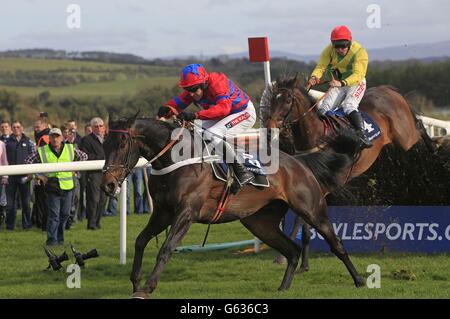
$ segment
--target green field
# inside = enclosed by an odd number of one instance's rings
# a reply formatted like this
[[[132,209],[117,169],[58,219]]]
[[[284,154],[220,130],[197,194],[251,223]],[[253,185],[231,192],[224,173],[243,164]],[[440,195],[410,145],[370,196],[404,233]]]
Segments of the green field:
[[[272,262],[276,255],[275,251],[268,249],[256,254],[236,254],[237,248],[221,251],[174,254],[164,271],[157,288],[151,298],[184,298],[189,299],[206,298],[450,298],[450,260],[448,255],[431,255],[390,253],[378,254],[352,254],[352,259],[356,267],[363,276],[367,277],[366,269],[369,264],[378,264],[381,268],[381,289],[354,288],[353,283],[343,264],[334,256],[327,254],[312,254],[309,272],[295,277],[290,291],[280,292],[276,291],[284,274],[284,266],[278,266]],[[135,237],[147,222],[148,216],[134,215],[129,217],[128,230],[128,257],[126,266],[119,265],[119,217],[107,217],[102,220],[102,230],[93,232],[85,230],[86,222],[76,224],[72,229],[66,232],[66,250],[72,258],[68,245],[71,241],[79,251],[85,252],[96,247],[101,257],[87,261],[87,267],[81,271],[81,289],[70,289],[66,287],[66,281],[69,274],[65,272],[43,271],[47,264],[42,246],[46,238],[45,234],[36,229],[25,231],[18,229],[12,232],[5,232],[4,227],[0,231],[0,298],[128,298],[131,293],[131,285],[129,281]],[[212,226],[208,242],[214,243],[243,240],[254,238],[237,222]],[[206,225],[194,225],[184,240],[183,245],[197,244],[201,243],[206,229]],[[147,248],[144,263],[145,275],[149,274],[153,265],[157,251],[155,241],[151,241]],[[396,279],[394,273],[403,270],[415,276],[414,280]],[[64,247],[56,247],[54,252],[61,253]],[[19,216],[17,226],[21,223]],[[64,262],[66,266],[71,262]]]
[[[0,90],[16,91],[20,96],[31,97],[36,96],[44,91],[49,91],[52,97],[89,97],[98,96],[114,98],[122,96],[126,94],[131,95],[144,88],[155,86],[171,87],[177,84],[178,76],[178,69],[170,67],[128,64],[103,63],[97,62],[66,60],[35,59],[19,58],[0,58],[0,71],[5,72],[14,72],[18,71],[29,72],[36,71],[67,75],[81,75],[92,78],[98,81],[101,76],[108,76],[113,74],[117,77],[113,80],[100,82],[87,82],[71,85],[57,87],[45,86],[30,86],[0,85]],[[133,77],[129,78],[127,73],[133,73]]]

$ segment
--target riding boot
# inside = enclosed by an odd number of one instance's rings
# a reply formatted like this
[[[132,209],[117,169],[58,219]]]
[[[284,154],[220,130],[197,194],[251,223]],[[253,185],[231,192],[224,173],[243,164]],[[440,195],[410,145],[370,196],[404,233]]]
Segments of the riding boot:
[[[224,154],[226,155],[224,159],[233,159],[233,162],[231,164],[232,168],[241,187],[242,186],[250,182],[254,179],[254,174],[250,172],[245,168],[243,164],[239,162],[236,154],[233,148],[226,141],[222,141],[222,143],[221,143],[225,149],[225,153]]]
[[[364,148],[368,148],[372,147],[372,143],[367,137],[364,130],[364,121],[361,115],[361,113],[357,111],[352,111],[348,116],[349,121],[356,130],[357,134],[361,140]]]

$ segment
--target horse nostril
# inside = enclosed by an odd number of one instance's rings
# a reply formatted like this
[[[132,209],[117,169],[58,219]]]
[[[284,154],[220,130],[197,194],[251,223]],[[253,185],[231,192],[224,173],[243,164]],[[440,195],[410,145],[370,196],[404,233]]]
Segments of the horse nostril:
[[[113,193],[115,189],[115,183],[111,182],[112,183],[108,183],[106,186],[107,191],[108,189],[108,192]]]

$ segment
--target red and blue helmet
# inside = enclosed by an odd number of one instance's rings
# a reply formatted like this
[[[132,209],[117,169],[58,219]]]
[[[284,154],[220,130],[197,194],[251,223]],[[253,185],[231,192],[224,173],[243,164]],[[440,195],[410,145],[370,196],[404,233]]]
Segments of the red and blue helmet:
[[[179,86],[181,88],[185,88],[200,84],[206,83],[209,77],[209,76],[205,68],[200,64],[190,64],[183,68],[180,79]]]

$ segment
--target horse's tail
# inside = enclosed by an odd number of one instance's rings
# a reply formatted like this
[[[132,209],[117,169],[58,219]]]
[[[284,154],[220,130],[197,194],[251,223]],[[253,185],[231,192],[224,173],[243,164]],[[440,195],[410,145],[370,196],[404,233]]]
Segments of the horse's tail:
[[[418,118],[418,114],[417,112],[411,104],[406,101],[406,98],[405,100],[411,111],[415,124],[415,125],[421,136],[429,152],[434,153],[436,152],[438,148],[436,144],[431,138],[428,134],[426,130],[422,121]],[[407,95],[406,93],[405,96]]]
[[[359,156],[361,151],[361,144],[359,138],[350,130],[342,130],[339,135],[333,137],[327,145],[329,148],[314,153],[310,153],[306,155],[298,155],[294,157],[305,164],[312,172],[322,186],[330,192],[343,185],[347,180],[353,165]]]

